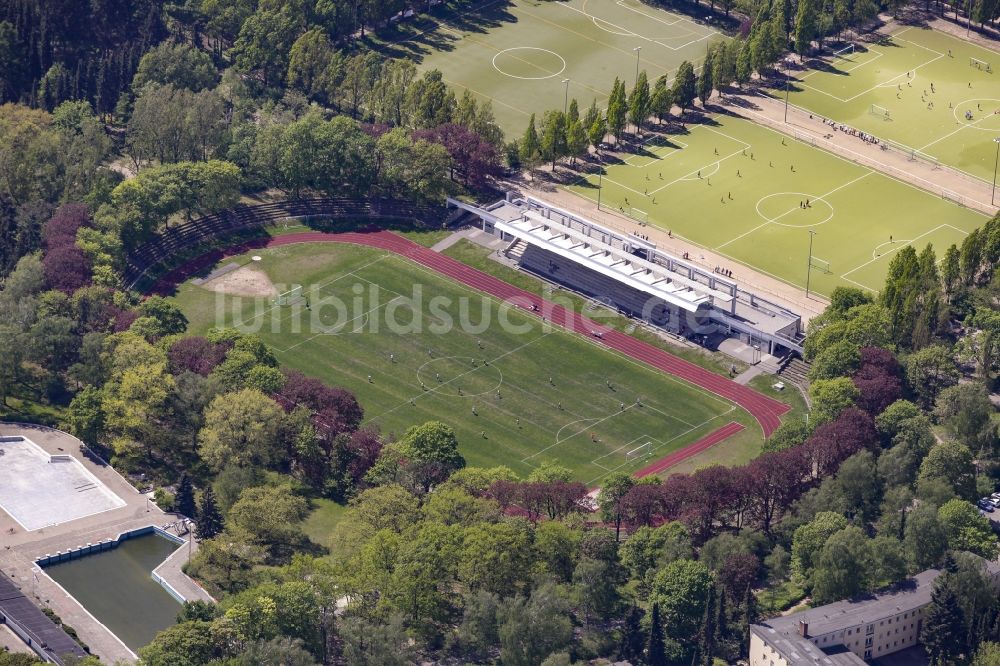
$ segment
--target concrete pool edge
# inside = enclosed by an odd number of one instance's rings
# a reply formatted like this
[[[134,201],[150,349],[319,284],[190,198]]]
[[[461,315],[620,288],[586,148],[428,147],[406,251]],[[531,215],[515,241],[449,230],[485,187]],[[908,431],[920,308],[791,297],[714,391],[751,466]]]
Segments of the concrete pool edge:
[[[126,507],[34,532],[26,531],[0,509],[0,533],[7,548],[0,548],[0,569],[14,580],[16,585],[39,607],[49,607],[78,632],[81,639],[107,663],[133,663],[135,658],[108,629],[99,623],[73,598],[39,569],[33,562],[48,553],[72,549],[79,545],[113,538],[123,532],[153,525],[177,533],[170,525],[183,518],[177,514],[165,512],[156,505],[147,494],[140,493],[133,484],[75,436],[58,429],[38,424],[0,421],[0,436],[26,436],[51,454],[70,453],[105,484],[128,503]],[[183,548],[158,571],[178,592],[190,599],[212,600],[210,596],[196,583],[180,570],[187,558],[188,548]],[[191,544],[191,556],[197,552],[199,545],[196,537]]]
[[[186,544],[191,549],[198,547],[196,542],[171,533],[165,529],[155,525],[146,525],[121,532],[116,537],[107,539],[95,544],[89,543],[69,550],[41,556],[33,560],[33,575],[40,575],[57,588],[82,610],[89,618],[103,629],[134,659],[138,659],[138,655],[106,624],[95,616],[84,603],[46,572],[46,568],[68,562],[111,551],[128,541],[137,538],[156,535],[178,546],[149,572],[152,580],[161,587],[176,601],[180,604],[190,600],[216,601],[202,587],[180,570],[180,565],[163,575],[159,570],[174,564],[173,560],[180,554],[185,563],[194,551],[183,548]],[[166,579],[173,572],[177,572],[189,585],[175,585]],[[190,592],[187,596],[178,591],[177,587],[187,587]]]

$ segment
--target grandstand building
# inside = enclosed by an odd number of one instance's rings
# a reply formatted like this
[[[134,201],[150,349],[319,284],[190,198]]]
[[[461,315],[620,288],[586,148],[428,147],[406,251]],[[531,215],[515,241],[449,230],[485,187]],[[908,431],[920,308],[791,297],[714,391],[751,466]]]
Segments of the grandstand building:
[[[598,300],[624,313],[676,334],[689,337],[706,336],[718,333],[738,337],[743,341],[773,355],[802,351],[803,334],[800,316],[787,308],[746,290],[720,273],[658,249],[656,244],[639,236],[616,231],[532,197],[514,197],[509,194],[507,199],[482,207],[448,198],[448,206],[475,215],[484,230],[509,242],[503,253],[521,268]]]

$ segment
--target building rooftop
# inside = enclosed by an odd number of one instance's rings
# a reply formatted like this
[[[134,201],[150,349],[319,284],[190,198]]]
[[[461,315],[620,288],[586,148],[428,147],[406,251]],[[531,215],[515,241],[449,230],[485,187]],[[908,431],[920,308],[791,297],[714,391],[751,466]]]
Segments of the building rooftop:
[[[800,622],[808,623],[808,636],[817,636],[859,625],[863,625],[923,606],[930,602],[934,583],[941,571],[935,569],[929,569],[898,585],[876,594],[852,600],[837,602],[769,620],[763,624],[783,633],[788,632],[798,636]]]

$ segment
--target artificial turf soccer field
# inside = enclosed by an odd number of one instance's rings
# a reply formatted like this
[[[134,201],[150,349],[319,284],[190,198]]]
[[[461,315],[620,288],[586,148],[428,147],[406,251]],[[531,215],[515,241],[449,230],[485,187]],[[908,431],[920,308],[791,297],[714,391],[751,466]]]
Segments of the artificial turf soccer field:
[[[713,394],[596,345],[584,337],[544,326],[537,318],[516,309],[502,308],[516,331],[500,325],[500,302],[420,267],[406,259],[378,250],[349,245],[305,244],[254,250],[263,260],[252,265],[266,273],[276,285],[319,285],[304,315],[317,318],[313,326],[304,318],[296,330],[294,306],[276,306],[271,298],[233,298],[185,282],[175,298],[191,321],[190,331],[199,333],[218,323],[260,326],[258,332],[284,365],[353,391],[366,411],[366,420],[386,433],[401,434],[409,426],[436,418],[455,427],[463,453],[470,465],[507,465],[523,475],[543,462],[554,461],[571,469],[578,480],[593,484],[612,470],[634,471],[734,420],[758,429],[747,412]],[[393,332],[386,323],[395,308],[395,320],[409,323],[418,311],[420,326]],[[461,322],[462,302],[475,329],[444,325],[449,317]],[[422,307],[408,308],[404,299],[412,297],[417,284],[424,294]],[[320,307],[320,298],[337,297],[345,304],[346,313],[338,313],[332,305]],[[625,454],[648,442],[652,445],[630,458]],[[432,297],[449,298],[449,304],[432,305]],[[249,264],[249,255],[225,260]]]
[[[795,74],[789,93],[790,102],[819,115],[844,123],[918,151],[939,162],[988,181],[992,180],[995,165],[996,145],[992,140],[1000,135],[1000,53],[934,30],[908,27],[894,34],[882,43],[858,45],[855,53],[806,63],[813,66]],[[889,110],[889,120],[883,114],[871,112],[873,105]],[[983,66],[971,66],[972,58],[990,64],[991,73]],[[774,95],[784,95],[784,90],[775,90]]]
[[[572,0],[556,2],[517,0],[505,6],[498,2],[476,11],[492,17],[489,30],[459,17],[442,23],[434,32],[433,47],[428,47],[422,34],[396,46],[408,52],[423,54],[421,69],[439,69],[459,96],[467,88],[482,101],[491,100],[499,124],[510,137],[522,133],[532,113],[539,119],[546,110],[563,108],[566,90],[562,81],[569,78],[568,94],[586,108],[594,99],[603,109],[615,77],[623,78],[630,87],[635,78],[636,54],[633,49],[640,47],[639,68],[646,70],[651,82],[663,74],[673,75],[683,59],[700,64],[710,40],[722,38],[717,31],[690,18],[655,8],[636,0]]]
[[[880,289],[893,254],[910,242],[920,249],[930,242],[940,255],[952,243],[958,244],[987,218],[909,185],[743,119],[713,115],[702,124],[688,125],[687,133],[651,138],[640,152],[604,167],[601,207],[633,209],[633,215],[649,214],[647,222],[800,287],[805,285],[810,230],[816,232],[813,245],[814,267],[809,288],[828,295],[836,286],[857,286],[876,291]],[[599,181],[596,172],[570,186],[569,190],[596,201]],[[727,265],[737,277],[740,269]]]

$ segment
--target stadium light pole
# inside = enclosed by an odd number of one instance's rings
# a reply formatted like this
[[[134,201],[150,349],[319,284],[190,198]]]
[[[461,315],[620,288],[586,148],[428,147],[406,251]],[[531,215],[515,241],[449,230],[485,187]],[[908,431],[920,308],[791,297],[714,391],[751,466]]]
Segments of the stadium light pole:
[[[787,123],[788,107],[789,101],[789,97],[790,77],[787,71],[785,74],[786,77],[785,82],[785,96],[784,119],[784,123],[788,124]]]
[[[603,180],[603,157],[598,145],[599,171],[599,177],[598,192],[597,205],[598,211],[600,211],[601,205],[601,200]]]
[[[817,231],[810,229],[807,231],[810,235],[809,246],[809,250],[807,264],[806,298],[808,299],[809,295],[811,271],[812,250],[813,244],[813,238]]]
[[[1000,137],[995,137],[994,141],[997,145],[993,183],[991,195],[991,205],[995,205],[995,198],[997,179],[997,169],[1000,164]]]
[[[571,80],[567,78],[562,80],[565,88],[564,97],[564,115],[568,112],[568,85]]]
[[[639,72],[640,56],[641,46],[638,46],[633,49],[636,53],[637,58],[636,59],[636,67],[635,82],[637,85]]]

